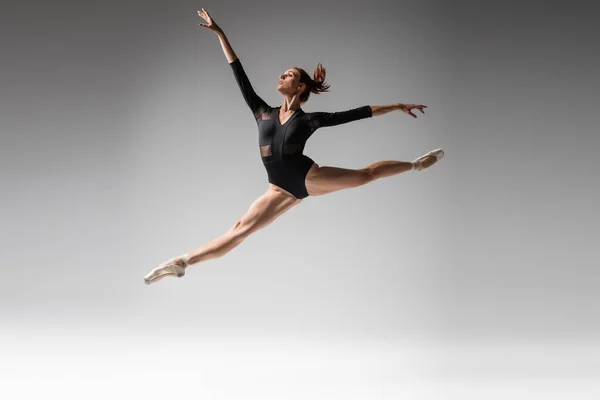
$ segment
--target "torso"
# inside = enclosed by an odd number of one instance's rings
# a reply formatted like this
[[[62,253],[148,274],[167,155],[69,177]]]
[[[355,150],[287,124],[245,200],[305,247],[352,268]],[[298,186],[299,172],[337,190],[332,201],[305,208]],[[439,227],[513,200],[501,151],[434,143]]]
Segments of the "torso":
[[[261,147],[261,155],[264,157],[268,154],[275,156],[268,159],[263,159],[263,161],[282,160],[283,154],[291,154],[290,152],[301,155],[306,142],[314,130],[309,127],[308,115],[301,108],[293,111],[281,111],[281,107],[272,108],[270,107],[257,113],[258,135],[259,146]]]
[[[271,108],[262,108],[257,114],[258,138],[262,161],[265,166],[271,188],[291,195],[299,199],[306,197],[308,193],[305,185],[306,175],[315,162],[303,153],[305,143],[314,131],[310,126],[308,115],[301,109],[293,111],[281,111],[281,107]]]

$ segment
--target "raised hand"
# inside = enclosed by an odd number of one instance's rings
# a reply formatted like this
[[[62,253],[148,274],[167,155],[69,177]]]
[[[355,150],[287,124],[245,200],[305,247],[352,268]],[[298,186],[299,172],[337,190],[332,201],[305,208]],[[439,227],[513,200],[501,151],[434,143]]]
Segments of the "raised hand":
[[[413,114],[412,110],[416,108],[417,109],[423,114],[424,114],[424,112],[423,108],[427,108],[428,107],[424,105],[412,104],[399,104],[400,108],[400,110],[407,114],[411,115],[412,117],[417,118],[417,115]]]
[[[198,25],[209,29],[213,31],[214,32],[220,32],[221,28],[217,25],[208,13],[207,11],[202,8],[202,9],[197,12],[200,17],[204,19],[204,20],[208,23],[204,24],[201,23]]]

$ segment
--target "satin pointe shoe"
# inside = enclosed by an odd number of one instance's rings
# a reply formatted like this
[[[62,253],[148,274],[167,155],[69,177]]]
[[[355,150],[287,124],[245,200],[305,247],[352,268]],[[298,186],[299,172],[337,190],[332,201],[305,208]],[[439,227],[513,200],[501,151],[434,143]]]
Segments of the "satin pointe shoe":
[[[435,164],[441,160],[444,155],[444,151],[441,149],[437,149],[431,151],[420,157],[412,161],[413,166],[413,170],[419,171],[427,168]],[[426,167],[424,165],[424,160],[428,157],[432,157],[430,156],[435,156],[435,161],[431,164]]]
[[[180,255],[171,259],[161,264],[144,277],[144,280],[147,285],[154,283],[163,278],[167,276],[174,276],[180,278],[185,275],[185,268],[186,264],[184,260]]]

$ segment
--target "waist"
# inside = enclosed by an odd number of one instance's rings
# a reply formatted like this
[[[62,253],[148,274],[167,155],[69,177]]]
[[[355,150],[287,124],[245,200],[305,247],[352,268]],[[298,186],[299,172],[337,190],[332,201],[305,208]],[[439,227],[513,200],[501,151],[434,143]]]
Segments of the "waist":
[[[274,155],[263,157],[261,157],[262,162],[265,167],[270,168],[290,168],[295,169],[297,168],[304,169],[311,166],[314,162],[311,158],[304,154],[293,154],[283,155],[278,157]]]
[[[261,157],[265,158],[273,155],[286,156],[303,155],[304,144],[285,143],[280,149],[275,148],[271,145],[263,145],[259,146],[260,150]]]
[[[296,153],[294,154],[289,154],[278,156],[273,155],[261,157],[263,164],[273,163],[274,162],[278,162],[284,164],[294,164],[303,163],[311,159],[304,154],[300,153]]]

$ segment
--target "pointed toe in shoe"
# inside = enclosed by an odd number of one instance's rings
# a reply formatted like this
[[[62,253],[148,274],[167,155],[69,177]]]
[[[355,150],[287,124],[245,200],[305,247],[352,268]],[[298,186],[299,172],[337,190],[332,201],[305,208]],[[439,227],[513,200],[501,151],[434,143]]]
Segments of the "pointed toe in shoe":
[[[157,267],[144,277],[144,282],[149,285],[167,276],[171,276],[182,277],[185,275],[185,268],[179,264],[177,259],[171,259]]]
[[[423,165],[423,161],[428,157],[433,156],[435,157],[435,162],[429,166],[434,165],[442,159],[444,155],[444,151],[440,148],[440,149],[433,150],[420,157],[413,161],[414,169],[418,171],[424,169]]]

